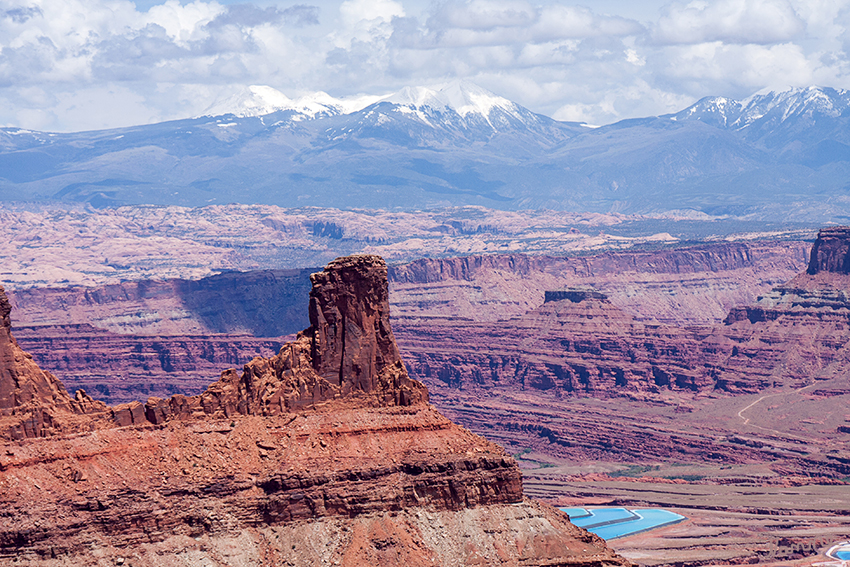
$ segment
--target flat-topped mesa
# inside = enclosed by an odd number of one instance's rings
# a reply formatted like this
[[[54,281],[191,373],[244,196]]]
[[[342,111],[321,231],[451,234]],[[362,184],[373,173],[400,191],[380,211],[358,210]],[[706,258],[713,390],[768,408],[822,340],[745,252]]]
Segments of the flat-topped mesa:
[[[758,297],[757,304],[733,307],[724,321],[727,326],[746,321],[753,324],[774,321],[790,316],[795,320],[794,326],[799,326],[802,319],[808,319],[810,324],[816,319],[822,322],[826,320],[840,321],[843,326],[850,320],[850,226],[821,228],[811,250],[808,269],[789,281]]]
[[[602,301],[609,300],[605,294],[592,288],[577,288],[569,288],[561,290],[545,291],[544,298],[544,303],[568,300],[574,303],[579,303],[587,299],[592,299]]]
[[[210,386],[206,392],[189,398],[177,395],[167,400],[152,397],[145,406],[145,418],[154,423],[177,419],[230,416],[234,414],[257,415],[276,415],[331,402],[348,406],[406,406],[428,402],[428,392],[424,385],[408,376],[390,327],[387,274],[387,266],[381,257],[368,255],[355,255],[334,260],[323,271],[312,275],[309,312],[311,327],[299,333],[295,341],[283,346],[278,355],[267,359],[259,357],[246,364],[241,376],[234,370],[224,371],[220,380]]]
[[[845,274],[850,274],[850,226],[838,226],[825,228],[820,230],[816,241],[813,246],[807,271],[809,275],[825,272]]]

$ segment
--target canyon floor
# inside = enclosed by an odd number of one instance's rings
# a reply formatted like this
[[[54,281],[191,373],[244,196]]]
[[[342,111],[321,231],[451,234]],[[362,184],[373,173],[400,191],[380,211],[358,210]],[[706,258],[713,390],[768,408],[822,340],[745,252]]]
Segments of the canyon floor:
[[[660,507],[685,515],[686,522],[609,542],[613,549],[638,565],[780,564],[785,565],[809,565],[827,558],[817,556],[836,542],[850,539],[850,491],[845,478],[818,478],[816,467],[806,468],[824,456],[846,459],[850,434],[828,435],[805,421],[818,421],[816,405],[843,418],[850,397],[846,393],[820,405],[804,392],[672,400],[668,406],[618,399],[558,399],[546,396],[493,393],[490,398],[435,393],[434,402],[446,416],[506,447],[521,463],[525,494],[561,506],[603,506]],[[594,446],[598,435],[621,447],[606,451]],[[676,412],[683,401],[695,408],[689,413]],[[769,419],[764,414],[780,411],[784,419]],[[786,474],[777,472],[779,462],[785,462]]]

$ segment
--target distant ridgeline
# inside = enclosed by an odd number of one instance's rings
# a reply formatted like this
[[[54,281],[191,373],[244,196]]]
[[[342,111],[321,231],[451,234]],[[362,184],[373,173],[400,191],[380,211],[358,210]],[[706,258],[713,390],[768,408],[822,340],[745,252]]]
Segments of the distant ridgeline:
[[[197,206],[232,203],[261,203],[279,205],[416,209],[437,206],[478,205],[508,210],[541,208],[633,213],[687,210],[714,215],[745,215],[760,219],[842,220],[834,199],[844,196],[850,171],[850,92],[816,87],[758,94],[741,102],[710,96],[675,114],[627,120],[597,128],[552,120],[469,83],[454,83],[438,91],[412,87],[395,94],[352,102],[323,97],[279,104],[231,104],[210,109],[216,115],[103,131],[49,134],[13,128],[0,128],[0,200],[84,202],[97,207],[131,204],[148,204]]]

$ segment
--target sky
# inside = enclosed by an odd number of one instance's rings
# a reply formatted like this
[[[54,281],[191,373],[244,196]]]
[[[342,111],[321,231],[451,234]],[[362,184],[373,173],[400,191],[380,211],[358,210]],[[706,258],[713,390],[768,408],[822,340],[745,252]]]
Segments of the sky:
[[[463,78],[535,111],[557,119],[599,124],[681,110],[702,97],[717,95],[740,99],[762,90],[815,85],[850,89],[849,44],[850,0],[697,0],[689,2],[598,0],[591,2],[500,0],[369,0],[273,2],[118,0],[0,0],[0,125],[47,131],[75,131],[127,126],[195,116],[248,85],[268,85],[293,98],[320,90],[336,97],[389,94],[405,86],[428,86]]]

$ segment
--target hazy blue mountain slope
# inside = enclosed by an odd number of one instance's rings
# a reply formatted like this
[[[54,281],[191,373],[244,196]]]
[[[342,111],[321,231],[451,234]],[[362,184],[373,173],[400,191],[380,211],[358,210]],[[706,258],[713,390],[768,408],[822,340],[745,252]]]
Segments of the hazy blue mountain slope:
[[[259,116],[244,112],[104,131],[52,134],[0,128],[0,199],[90,202],[94,206],[153,204],[269,203],[282,206],[379,207],[413,208],[473,204],[505,209],[546,208],[653,213],[676,209],[771,218],[792,214],[827,219],[847,215],[850,204],[850,93],[832,89],[810,88],[757,94],[742,102],[711,96],[676,114],[624,121],[599,128],[555,121],[467,83],[456,83],[439,90],[412,88],[356,106],[322,94],[293,101],[281,96],[283,106],[251,107],[274,111]]]

